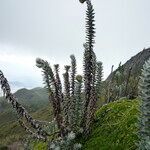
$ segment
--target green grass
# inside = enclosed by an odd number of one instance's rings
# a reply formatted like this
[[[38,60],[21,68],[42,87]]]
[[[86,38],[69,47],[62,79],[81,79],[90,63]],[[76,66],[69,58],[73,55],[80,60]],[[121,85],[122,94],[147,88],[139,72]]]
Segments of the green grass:
[[[121,100],[119,101],[113,102],[106,105],[99,109],[96,114],[96,119],[92,129],[92,131],[90,135],[87,140],[83,140],[83,150],[135,150],[136,148],[135,142],[136,143],[138,139],[137,134],[137,127],[136,125],[138,117],[138,111],[139,101],[137,100],[131,100],[133,101],[127,100]]]
[[[47,146],[48,147],[46,142],[36,141],[34,141],[31,143],[30,144],[31,149],[36,150],[47,150]]]

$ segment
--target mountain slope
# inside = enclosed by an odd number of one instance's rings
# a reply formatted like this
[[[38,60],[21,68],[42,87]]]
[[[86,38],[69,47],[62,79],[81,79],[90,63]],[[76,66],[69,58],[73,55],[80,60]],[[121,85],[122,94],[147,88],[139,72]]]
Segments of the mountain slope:
[[[146,49],[145,49],[129,59],[125,64],[121,65],[121,62],[119,65],[117,69],[111,73],[108,77],[103,83],[102,95],[104,95],[104,97],[102,97],[104,102],[108,102],[117,100],[122,97],[127,97],[130,99],[134,99],[138,97],[138,86],[140,79],[141,71],[146,60],[147,61],[150,57],[150,48]]]
[[[144,49],[140,52],[134,56],[130,59],[124,64],[122,66],[124,70],[124,74],[128,73],[129,72],[129,68],[132,67],[131,74],[132,76],[136,77],[140,75],[141,74],[141,70],[146,60],[147,61],[150,57],[150,48],[146,48],[148,49]],[[113,73],[108,76],[107,81],[111,79],[113,77],[117,70],[116,69]]]
[[[15,97],[19,99],[18,100],[35,118],[44,120],[49,118],[50,120],[51,116],[51,111],[47,93],[46,89],[40,88],[36,88],[34,89],[29,90],[27,89],[21,89],[14,93]],[[19,124],[17,121],[17,115],[15,111],[9,103],[2,97],[0,97],[0,145],[5,144],[5,145],[10,144],[15,141],[17,141],[25,134],[24,130]],[[49,115],[44,115],[46,113]]]
[[[37,88],[29,90],[24,88],[25,89],[21,89],[19,90],[15,93],[14,94],[18,99],[18,101],[30,111],[36,111],[36,110],[41,108],[42,107],[47,106],[45,105],[49,103],[48,99],[48,95],[46,91],[46,89],[41,88]]]
[[[44,108],[48,105],[49,105],[48,95],[46,91],[46,89],[40,88],[36,88],[34,89],[29,90],[27,89],[21,89],[14,93],[15,97],[18,99],[19,103],[25,107],[29,112],[34,112],[40,109]],[[16,120],[16,114],[14,110],[10,104],[2,97],[0,97],[0,125],[3,124],[7,123],[8,119],[9,121],[13,121]]]
[[[11,110],[10,112],[6,112],[6,115],[5,113],[1,114],[0,115],[0,119],[2,119],[3,123],[0,124],[0,150],[2,147],[6,147],[11,144],[15,142],[22,141],[27,135],[26,131],[21,127],[16,119],[16,117],[12,112]],[[52,115],[51,117],[52,112],[51,111],[50,106],[47,106],[41,109],[36,111],[36,112],[30,114],[34,117],[34,118],[42,121],[51,121]],[[12,117],[14,118],[11,118]]]
[[[27,110],[31,112],[36,111],[39,109],[43,108],[44,107],[48,104],[49,104],[48,95],[47,91],[45,90],[47,89],[41,88],[36,88],[29,90],[24,88],[22,89],[21,89],[14,93],[14,95],[18,100],[18,102],[22,104]],[[11,108],[10,105],[11,104],[8,104],[6,100],[2,97],[0,97],[0,112],[5,111],[6,109],[6,111]]]

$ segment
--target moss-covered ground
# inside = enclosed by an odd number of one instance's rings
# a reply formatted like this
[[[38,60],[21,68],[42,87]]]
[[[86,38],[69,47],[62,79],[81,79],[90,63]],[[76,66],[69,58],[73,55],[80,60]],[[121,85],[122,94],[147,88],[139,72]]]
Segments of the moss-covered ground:
[[[95,122],[92,128],[92,131],[88,138],[89,139],[83,140],[83,150],[135,150],[136,148],[136,143],[138,139],[137,134],[137,129],[138,113],[139,101],[137,100],[128,100],[124,99],[126,100],[121,100],[114,102],[105,105],[97,111],[96,116]]]

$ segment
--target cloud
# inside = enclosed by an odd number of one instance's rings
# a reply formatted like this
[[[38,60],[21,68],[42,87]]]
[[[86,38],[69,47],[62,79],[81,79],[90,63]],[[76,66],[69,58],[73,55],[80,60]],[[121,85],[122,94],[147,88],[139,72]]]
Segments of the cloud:
[[[58,2],[51,0],[43,0],[45,1],[37,0],[2,0],[0,3],[0,68],[5,71],[10,80],[23,81],[34,85],[38,83],[42,85],[41,72],[35,66],[35,61],[36,57],[40,57],[46,59],[52,64],[59,63],[62,69],[59,71],[63,72],[63,66],[70,63],[69,54],[75,54],[78,63],[79,73],[82,73],[83,52],[84,50],[82,45],[85,41],[85,13],[86,5],[81,5],[78,0],[64,0]],[[149,47],[150,43],[150,22],[148,18],[150,17],[149,0],[122,0],[108,1],[92,0],[95,9],[96,29],[95,49],[94,50],[99,60],[103,62],[104,66],[104,73],[105,79],[109,74],[113,64],[116,68],[121,60],[124,64],[124,62],[137,53],[145,47]]]
[[[22,55],[17,53],[13,53],[13,49],[17,48],[16,47],[5,45],[0,44],[0,68],[4,73],[8,80],[9,81],[12,83],[17,83],[15,82],[21,83],[21,86],[19,86],[15,84],[10,84],[14,87],[11,88],[22,87],[31,88],[37,86],[42,86],[42,79],[40,70],[37,69],[35,65],[35,59],[36,57],[32,55]]]
[[[5,75],[10,83],[13,90],[14,91],[21,88],[33,88],[39,86],[43,86],[43,82],[41,70],[35,66],[35,61],[37,57],[38,56],[29,53],[25,54],[18,53],[19,49],[21,49],[21,51],[26,51],[26,50],[19,47],[15,47],[11,45],[8,45],[0,44],[0,70],[2,70]],[[46,56],[40,56],[40,58],[41,58],[48,61],[53,69],[53,67],[54,64],[60,64],[60,76],[62,80],[62,75],[64,71],[64,65],[66,64],[70,64],[70,58],[63,60],[54,59],[53,57],[50,58]],[[82,63],[78,63],[78,73],[82,74]],[[16,51],[13,50],[15,49]]]

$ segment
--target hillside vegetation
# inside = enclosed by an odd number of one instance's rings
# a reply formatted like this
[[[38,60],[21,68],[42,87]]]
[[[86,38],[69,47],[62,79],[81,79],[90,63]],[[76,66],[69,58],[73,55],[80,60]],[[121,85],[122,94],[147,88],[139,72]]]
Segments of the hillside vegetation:
[[[138,138],[137,137],[137,128],[136,126],[138,114],[139,100],[129,100],[123,99],[125,100],[121,100],[114,102],[108,104],[99,109],[96,113],[94,124],[92,128],[92,131],[88,138],[89,139],[83,140],[85,139],[80,139],[80,143],[82,140],[83,149],[86,150],[109,150],[107,149],[115,150],[119,150],[124,149],[131,150],[136,148],[135,144]],[[0,144],[7,145],[19,140],[22,140],[22,136],[26,135],[24,131],[20,126],[17,121],[5,123],[3,127],[2,125],[0,129],[1,136],[0,140]],[[34,113],[33,114],[34,117],[43,120],[50,120],[51,116],[49,114],[51,113],[49,107],[42,109]],[[37,145],[36,141],[32,146],[34,146],[34,149],[39,150],[47,149],[45,143],[39,143],[39,141]]]
[[[142,50],[137,54],[130,58],[127,62],[122,65],[123,69],[124,68],[123,72],[125,75],[128,71],[129,72],[130,67],[132,67],[131,74],[131,76],[134,76],[134,78],[139,77],[141,74],[141,69],[142,69],[145,62],[146,61],[150,58],[150,48],[146,48],[148,49],[144,49]],[[116,73],[117,69],[109,75],[107,79],[107,80],[111,80],[111,79],[114,75]]]
[[[129,100],[125,99],[114,102],[105,105],[97,111],[95,117],[95,121],[92,128],[92,132],[91,133],[87,139],[83,138],[82,139],[80,138],[76,140],[81,143],[82,143],[82,149],[85,150],[110,150],[108,149],[115,150],[135,150],[136,148],[136,144],[138,141],[137,130],[138,130],[137,126],[138,118],[139,111],[138,113],[139,101],[138,99],[133,100]],[[32,145],[34,150],[46,150],[47,148],[47,144],[43,143],[36,142]]]
[[[21,141],[25,138],[27,134],[26,133],[19,124],[17,120],[14,118],[16,118],[12,112],[6,112],[1,114],[0,113],[0,118],[2,122],[0,124],[0,149],[2,146],[6,146],[12,144],[14,142]],[[37,119],[42,120],[50,121],[51,119],[51,110],[49,106],[32,113],[32,116]],[[12,119],[10,118],[13,117]]]
[[[83,57],[83,73],[78,75],[77,68],[76,58],[74,54],[70,55],[70,63],[64,66],[63,83],[61,80],[59,64],[54,64],[53,68],[49,62],[40,58],[36,58],[36,65],[42,72],[44,84],[47,92],[44,89],[36,88],[32,90],[22,89],[13,94],[7,79],[0,69],[0,82],[4,97],[12,106],[17,111],[13,112],[11,107],[6,104],[3,99],[0,105],[0,118],[2,121],[0,124],[0,145],[4,146],[13,143],[19,143],[23,141],[25,149],[45,150],[49,149],[54,150],[76,150],[80,149],[87,150],[135,150],[139,144],[140,139],[143,147],[149,148],[149,103],[147,99],[149,91],[148,90],[149,74],[150,62],[148,62],[143,75],[143,81],[146,80],[141,87],[146,84],[145,91],[145,95],[140,95],[139,92],[143,93],[143,89],[140,91],[138,90],[140,78],[140,74],[142,65],[148,57],[146,53],[150,54],[150,50],[144,50],[132,58],[124,66],[120,63],[118,68],[115,72],[112,65],[111,73],[106,81],[102,81],[103,73],[103,63],[98,60],[94,51],[95,37],[95,15],[93,6],[90,0],[80,0],[81,4],[85,2],[87,6],[86,13],[86,34],[83,46],[84,50]],[[138,135],[139,131],[138,126],[139,110],[143,115],[141,118],[141,136]],[[143,103],[143,111],[140,106],[137,97],[139,97]],[[48,106],[48,99],[50,102],[51,106]],[[146,140],[146,144],[142,144],[144,140]],[[29,133],[28,138],[24,137]],[[145,121],[147,126],[143,125]],[[145,135],[142,133],[146,130]]]
[[[18,101],[24,105],[24,107],[28,109],[32,114],[35,118],[42,120],[47,120],[49,121],[51,117],[51,108],[49,103],[47,94],[45,89],[41,88],[37,88],[29,90],[27,89],[21,89],[14,93],[14,94],[18,99]],[[8,145],[19,140],[22,140],[23,137],[26,136],[25,132],[19,124],[17,120],[17,115],[15,111],[10,104],[8,104],[6,100],[1,97],[0,100],[0,145]]]

